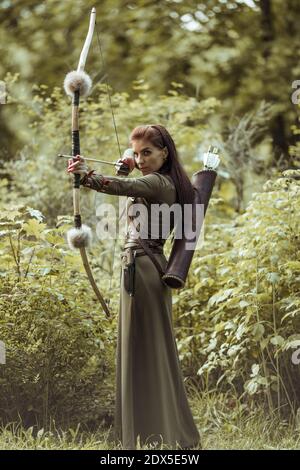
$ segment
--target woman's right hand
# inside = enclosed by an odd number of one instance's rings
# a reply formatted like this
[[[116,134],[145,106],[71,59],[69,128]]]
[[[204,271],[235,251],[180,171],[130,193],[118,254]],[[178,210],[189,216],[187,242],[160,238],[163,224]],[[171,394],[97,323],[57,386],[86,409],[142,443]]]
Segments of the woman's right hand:
[[[133,154],[133,150],[129,148],[124,153],[122,157],[116,163],[116,167],[115,165],[117,175],[127,175],[133,171],[135,167],[135,160]]]

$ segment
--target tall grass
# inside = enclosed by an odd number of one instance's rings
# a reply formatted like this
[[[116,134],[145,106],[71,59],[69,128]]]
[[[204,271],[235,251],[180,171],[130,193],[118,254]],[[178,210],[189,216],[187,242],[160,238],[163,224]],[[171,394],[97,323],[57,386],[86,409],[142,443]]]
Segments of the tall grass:
[[[228,394],[220,394],[216,392],[206,393],[200,393],[192,388],[194,398],[190,402],[196,423],[201,434],[203,450],[222,449],[300,449],[300,423],[295,420],[288,421],[280,419],[279,415],[254,407],[253,403],[249,405],[240,402],[238,398]],[[77,429],[59,430],[53,425],[51,431],[46,431],[32,427],[26,429],[19,423],[12,423],[0,429],[0,450],[17,450],[28,449],[69,450],[73,449],[80,450],[122,450],[122,446],[112,447],[108,437],[112,429],[99,429],[92,433],[83,428],[78,424]],[[149,450],[149,446],[141,446],[141,450]],[[161,449],[172,449],[166,445],[163,445]]]

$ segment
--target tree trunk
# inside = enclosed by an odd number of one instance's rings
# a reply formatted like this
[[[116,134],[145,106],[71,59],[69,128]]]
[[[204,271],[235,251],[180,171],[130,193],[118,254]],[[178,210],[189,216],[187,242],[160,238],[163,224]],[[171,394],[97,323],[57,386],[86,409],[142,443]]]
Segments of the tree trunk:
[[[273,19],[272,4],[272,0],[260,0],[259,4],[261,12],[262,42],[263,40],[262,55],[265,61],[266,75],[267,77],[269,75],[268,66],[268,61],[272,51],[272,44],[275,39],[275,33]],[[290,161],[288,150],[289,145],[286,137],[285,120],[283,114],[279,114],[273,118],[270,130],[273,141],[273,148],[276,161],[281,157],[282,153],[286,157],[284,158],[285,164]],[[270,91],[265,97],[267,101],[276,102],[276,98]]]

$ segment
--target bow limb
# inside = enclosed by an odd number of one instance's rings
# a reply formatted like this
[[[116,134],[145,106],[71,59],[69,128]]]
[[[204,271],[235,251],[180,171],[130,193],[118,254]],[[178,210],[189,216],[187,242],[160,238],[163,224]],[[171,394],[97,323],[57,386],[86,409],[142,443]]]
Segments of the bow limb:
[[[94,31],[96,19],[96,9],[93,7],[91,11],[89,27],[88,33],[81,53],[78,65],[77,71],[84,71],[86,60],[88,54],[92,39]]]
[[[72,97],[72,155],[73,157],[80,153],[79,115],[79,108],[80,96],[87,96],[91,90],[92,82],[90,78],[84,71],[85,64],[92,39],[94,30],[96,14],[95,7],[91,12],[89,28],[87,36],[81,53],[77,70],[67,74],[64,83],[64,87],[67,94]],[[74,218],[74,227],[69,231],[67,235],[69,245],[72,249],[79,248],[85,270],[91,285],[107,317],[109,317],[110,313],[107,305],[95,282],[87,256],[86,249],[90,244],[92,239],[92,233],[90,228],[82,223],[80,211],[80,183],[81,175],[75,172],[74,177],[73,196]]]

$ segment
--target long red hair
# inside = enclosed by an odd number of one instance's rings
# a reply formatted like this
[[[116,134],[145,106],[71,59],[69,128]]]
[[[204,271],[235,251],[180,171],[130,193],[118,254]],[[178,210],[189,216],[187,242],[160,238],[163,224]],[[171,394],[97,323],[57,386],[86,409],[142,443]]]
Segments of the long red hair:
[[[167,147],[168,151],[168,155],[166,161],[158,171],[160,174],[168,174],[172,179],[176,188],[177,200],[184,209],[184,204],[192,204],[194,197],[194,190],[189,178],[181,164],[175,144],[170,134],[164,126],[158,124],[156,125],[144,125],[134,128],[130,135],[130,143],[135,140],[143,139],[149,141],[156,147],[160,149]]]

